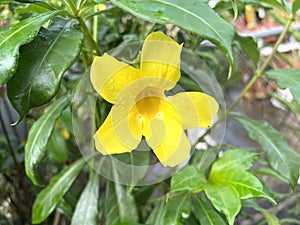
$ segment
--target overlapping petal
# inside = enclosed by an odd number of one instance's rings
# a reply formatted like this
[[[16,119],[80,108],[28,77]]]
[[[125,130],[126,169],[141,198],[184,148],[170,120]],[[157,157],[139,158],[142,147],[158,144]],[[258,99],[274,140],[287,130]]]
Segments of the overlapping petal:
[[[180,77],[180,56],[182,48],[182,45],[180,45],[172,39],[161,32],[155,32],[147,36],[142,49],[141,60],[141,71],[143,77],[152,77],[154,78],[161,77],[170,82],[161,82],[158,87],[164,90],[168,90],[174,87],[178,81]]]
[[[214,98],[206,94],[199,92],[182,92],[168,98],[174,105],[178,111],[181,116],[183,129],[187,129],[192,128],[201,127],[205,128],[211,126],[213,117],[218,111],[219,106]]]
[[[102,57],[95,57],[92,65],[90,74],[91,82],[95,90],[107,101],[111,103],[115,103],[117,98],[122,90],[129,85],[140,78],[140,70],[133,67],[125,63],[119,61],[113,57],[105,53]]]

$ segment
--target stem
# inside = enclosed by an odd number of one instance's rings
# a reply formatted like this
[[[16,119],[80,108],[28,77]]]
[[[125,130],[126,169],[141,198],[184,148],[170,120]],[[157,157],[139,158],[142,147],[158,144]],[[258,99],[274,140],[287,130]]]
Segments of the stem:
[[[285,36],[289,30],[291,24],[293,19],[292,17],[289,17],[287,22],[283,31],[277,40],[271,53],[267,58],[263,65],[262,65],[260,69],[256,70],[256,71],[253,77],[236,100],[231,104],[227,110],[226,109],[225,117],[228,117],[229,114],[235,107],[254,84],[258,78],[262,76],[265,70],[269,64],[272,60],[276,53],[279,46],[282,42],[283,41]]]
[[[93,38],[97,45],[98,47],[98,15],[95,15],[93,19]],[[98,5],[94,6],[94,12],[97,12],[97,6]]]

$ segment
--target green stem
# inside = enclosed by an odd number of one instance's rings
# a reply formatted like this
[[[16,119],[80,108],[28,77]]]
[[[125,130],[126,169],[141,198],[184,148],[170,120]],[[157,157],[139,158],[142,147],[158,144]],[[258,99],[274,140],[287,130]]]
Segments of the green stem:
[[[244,96],[251,88],[257,80],[258,78],[262,76],[265,70],[268,66],[272,60],[276,53],[279,46],[282,42],[287,33],[288,32],[293,19],[291,16],[286,23],[285,27],[283,31],[277,40],[270,55],[269,55],[264,63],[261,67],[260,69],[256,70],[256,71],[253,77],[249,83],[247,85],[242,92],[234,102],[230,105],[226,111],[225,116],[226,117],[228,117],[229,114],[236,106]]]
[[[77,10],[75,5],[73,1],[74,0],[63,0],[63,1],[65,4],[70,10],[74,15],[77,15]]]
[[[93,38],[95,41],[98,47],[98,17],[96,14],[93,19]],[[94,12],[97,12],[97,6],[94,6]]]

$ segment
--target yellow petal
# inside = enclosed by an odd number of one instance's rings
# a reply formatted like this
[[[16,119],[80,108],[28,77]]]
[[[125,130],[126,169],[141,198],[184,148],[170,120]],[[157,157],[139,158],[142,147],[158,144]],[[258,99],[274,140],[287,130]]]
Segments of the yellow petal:
[[[141,139],[142,135],[141,128],[141,124],[138,119],[136,108],[132,107],[116,105],[112,107],[111,111],[104,122],[94,136],[95,143],[96,149],[104,155],[109,154],[114,154],[119,153],[130,152],[137,147]]]
[[[207,127],[211,126],[213,116],[218,112],[219,106],[216,100],[212,97],[206,94],[199,92],[183,92],[167,98],[174,104],[174,105],[178,111],[181,117],[182,121],[183,129],[195,128],[198,127]]]
[[[140,78],[140,71],[137,69],[125,63],[119,61],[113,57],[105,53],[102,57],[95,57],[92,65],[91,70],[90,76],[92,84],[95,90],[107,101],[111,103],[115,103],[117,97],[119,97],[121,91],[130,84]]]
[[[143,77],[156,77],[165,78],[164,82],[160,82],[159,87],[164,90],[169,90],[175,86],[180,77],[180,54],[182,49],[182,45],[180,45],[172,39],[161,32],[154,32],[147,36],[143,46],[141,57],[141,69]]]
[[[160,99],[156,97],[149,97],[144,99],[137,103],[137,107],[145,118],[145,122],[143,132],[147,142],[153,150],[157,157],[164,166],[175,166],[184,161],[188,158],[190,150],[190,143],[183,131],[180,116],[177,111],[175,107],[169,102],[163,99]],[[152,107],[151,104],[146,103],[155,103],[156,107]]]

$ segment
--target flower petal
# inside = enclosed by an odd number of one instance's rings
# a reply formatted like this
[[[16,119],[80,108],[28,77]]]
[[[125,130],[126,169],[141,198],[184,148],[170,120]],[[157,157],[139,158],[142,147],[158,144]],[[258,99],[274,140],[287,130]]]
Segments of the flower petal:
[[[91,70],[90,76],[92,84],[95,90],[107,101],[111,103],[115,103],[116,99],[120,94],[122,90],[134,81],[140,79],[140,70],[137,69],[125,63],[119,61],[113,57],[105,53],[102,57],[95,57],[92,65]]]
[[[105,155],[108,154],[115,154],[119,153],[130,152],[137,147],[142,137],[142,130],[141,124],[138,120],[137,111],[135,107],[128,107],[122,106],[122,109],[118,104],[112,107],[111,111],[104,122],[94,136],[95,144],[98,151]]]
[[[190,143],[185,134],[182,127],[180,116],[177,111],[175,107],[169,102],[163,99],[159,99],[159,105],[158,109],[154,109],[157,113],[153,119],[151,112],[148,116],[143,113],[147,122],[144,126],[143,133],[149,146],[152,148],[157,157],[164,166],[175,166],[184,161],[188,158],[190,150]],[[139,102],[136,106],[140,109],[144,102]],[[152,100],[154,101],[158,101],[158,97],[153,97]],[[150,96],[144,103],[150,102]],[[151,121],[148,120],[151,118]]]
[[[180,54],[182,49],[182,45],[180,45],[172,39],[161,32],[155,32],[148,35],[144,43],[141,55],[141,69],[143,77],[159,77],[164,78],[164,82],[162,82],[158,88],[165,90],[169,90],[175,86],[180,77]]]
[[[186,129],[200,127],[207,127],[211,126],[213,116],[218,112],[219,106],[216,100],[212,97],[206,94],[199,92],[182,92],[168,98],[174,105],[178,111],[181,117],[182,121],[183,129]]]

